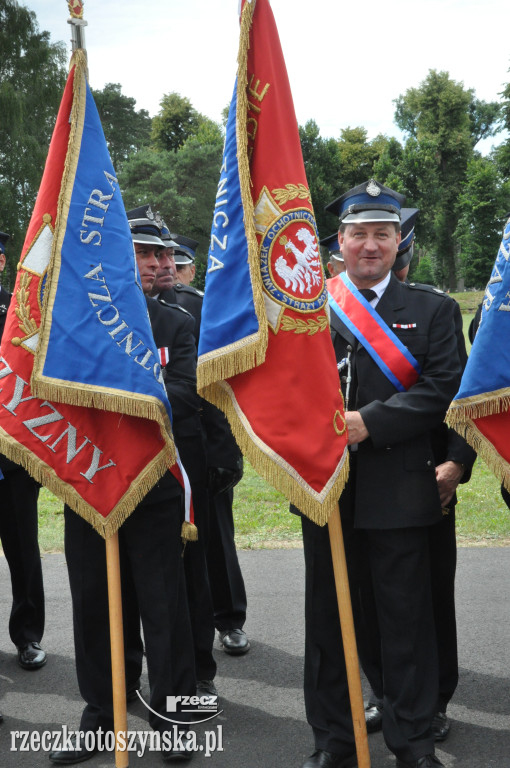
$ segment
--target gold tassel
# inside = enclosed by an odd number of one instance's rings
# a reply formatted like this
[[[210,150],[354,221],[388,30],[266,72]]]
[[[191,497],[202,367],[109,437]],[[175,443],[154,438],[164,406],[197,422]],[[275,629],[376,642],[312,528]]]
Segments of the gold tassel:
[[[184,543],[188,541],[198,541],[198,531],[197,527],[193,524],[185,520],[182,525],[181,532],[181,537]]]

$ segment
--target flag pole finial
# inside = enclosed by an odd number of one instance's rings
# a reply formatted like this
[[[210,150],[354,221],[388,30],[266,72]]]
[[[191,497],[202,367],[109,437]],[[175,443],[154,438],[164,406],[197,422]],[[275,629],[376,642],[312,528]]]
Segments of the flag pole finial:
[[[72,48],[73,52],[78,49],[82,49],[85,50],[85,26],[87,26],[87,21],[83,19],[84,5],[83,0],[68,0],[67,4],[70,14],[68,21],[72,28]]]

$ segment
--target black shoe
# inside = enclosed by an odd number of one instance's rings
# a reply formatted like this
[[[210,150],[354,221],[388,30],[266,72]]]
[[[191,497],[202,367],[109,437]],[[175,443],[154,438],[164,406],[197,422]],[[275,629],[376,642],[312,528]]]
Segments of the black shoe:
[[[126,694],[126,703],[130,703],[138,700],[138,692],[141,692],[141,684],[139,679],[135,684],[127,689]]]
[[[87,749],[84,744],[79,738],[75,742],[75,747],[71,749],[67,749],[58,751],[54,751],[49,754],[49,760],[53,762],[56,765],[70,765],[88,760],[94,756],[98,751],[96,747],[92,749]]]
[[[163,748],[161,755],[164,762],[171,762],[175,763],[184,762],[189,762],[193,756],[193,752],[185,748],[178,747],[173,749],[167,749]]]
[[[201,680],[196,682],[196,692],[198,696],[206,695],[213,696],[218,696],[218,692],[215,685],[213,680]]]
[[[444,741],[447,737],[449,733],[450,729],[450,722],[445,712],[438,711],[434,716],[432,722],[432,730],[435,742],[440,742]]]
[[[17,647],[18,653],[18,663],[23,669],[32,670],[38,669],[45,665],[47,658],[46,652],[43,650],[38,642],[29,642],[24,645]]]
[[[356,768],[357,764],[357,759],[355,754],[346,757],[320,749],[318,749],[306,760],[302,767],[303,768]]]
[[[245,632],[240,629],[232,629],[230,630],[220,631],[219,634],[220,642],[225,652],[231,655],[241,655],[247,653],[251,647]]]
[[[382,707],[375,705],[366,707],[365,712],[365,717],[367,733],[374,733],[380,731],[382,728]]]
[[[429,754],[415,761],[411,762],[402,761],[397,758],[396,763],[396,768],[445,768],[444,764],[433,754]]]

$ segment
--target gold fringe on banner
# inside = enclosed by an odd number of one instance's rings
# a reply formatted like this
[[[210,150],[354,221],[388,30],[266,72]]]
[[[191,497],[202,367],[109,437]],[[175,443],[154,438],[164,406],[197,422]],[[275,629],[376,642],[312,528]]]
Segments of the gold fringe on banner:
[[[326,524],[332,512],[338,509],[338,501],[349,474],[348,450],[345,451],[344,460],[321,493],[316,492],[308,486],[297,472],[258,438],[250,429],[249,425],[237,405],[233,391],[226,382],[218,382],[205,389],[204,396],[225,413],[240,449],[258,474],[284,495],[304,514],[315,523],[322,526]]]
[[[463,421],[455,424],[454,428],[466,441],[475,451],[479,457],[483,460],[495,476],[505,487],[510,493],[510,467],[507,461],[503,459],[491,441],[484,436],[478,429],[472,420],[464,419]]]
[[[254,206],[251,191],[252,187],[248,151],[248,134],[247,125],[248,103],[247,87],[248,83],[248,52],[250,45],[250,35],[255,3],[246,2],[241,16],[237,79],[237,113],[236,126],[237,152],[241,197],[243,205],[245,230],[248,249],[248,260],[255,312],[259,328],[257,332],[231,345],[200,356],[197,369],[197,386],[199,391],[219,380],[235,376],[263,363],[265,359],[268,339],[268,324],[263,294],[259,247],[256,236],[254,218]]]
[[[138,504],[142,501],[157,480],[161,478],[167,469],[166,456],[166,450],[162,450],[144,469],[138,477],[136,487],[131,486],[106,518],[101,515],[79,495],[75,489],[56,475],[55,471],[28,449],[0,428],[1,452],[14,462],[23,466],[36,481],[51,491],[83,518],[105,539],[110,537],[116,532]]]
[[[506,388],[487,393],[485,393],[453,401],[446,415],[445,421],[450,426],[457,429],[457,424],[461,426],[466,420],[481,418],[507,411],[510,407],[510,388]]]

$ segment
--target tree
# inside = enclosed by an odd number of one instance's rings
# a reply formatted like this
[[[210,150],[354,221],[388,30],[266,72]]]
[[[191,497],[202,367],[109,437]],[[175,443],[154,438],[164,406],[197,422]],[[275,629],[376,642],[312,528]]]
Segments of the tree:
[[[163,96],[160,105],[160,112],[153,118],[151,139],[154,148],[159,151],[177,151],[191,135],[196,134],[201,123],[206,119],[194,109],[189,99],[173,92]]]
[[[493,158],[504,178],[510,179],[510,139],[508,139],[493,151]],[[502,98],[501,111],[503,126],[510,135],[510,82],[505,87],[501,94]]]
[[[193,285],[203,289],[213,213],[222,157],[223,136],[218,126],[214,129],[212,121],[204,121],[196,134],[188,138],[180,149],[168,152],[145,149],[129,157],[122,167],[119,178],[125,204],[128,209],[149,202],[154,211],[159,211],[172,232],[195,238],[199,243],[196,260],[197,274]]]
[[[414,187],[414,205],[422,210],[422,216],[429,223],[427,242],[433,261],[435,277],[438,283],[454,291],[457,284],[458,255],[461,248],[456,233],[460,215],[459,196],[466,180],[468,164],[474,153],[474,147],[480,138],[495,134],[500,128],[498,122],[500,113],[498,105],[475,100],[473,90],[466,90],[463,85],[450,79],[448,73],[431,70],[419,88],[411,88],[396,100],[395,123],[412,141],[408,155],[418,175],[413,173],[403,180],[405,185]],[[427,170],[422,176],[421,169]]]
[[[7,251],[6,281],[10,286],[14,281],[15,270],[41,178],[54,124],[66,78],[66,51],[63,43],[50,44],[48,32],[40,32],[35,14],[13,0],[0,0],[0,113],[2,117],[0,125],[0,228],[12,236]]]
[[[107,83],[102,90],[91,90],[98,110],[114,169],[118,172],[129,154],[149,145],[150,141],[152,123],[148,112],[144,110],[135,111],[136,100],[121,93],[121,84]]]
[[[461,245],[461,274],[464,278],[466,287],[479,289],[485,286],[490,275],[499,247],[509,205],[510,195],[510,182],[503,183],[496,166],[490,159],[475,155],[470,161],[468,165],[466,182],[459,197],[460,216],[456,234]]]
[[[337,223],[332,215],[324,211],[325,206],[336,197],[341,170],[340,159],[337,142],[333,139],[323,139],[315,121],[311,120],[299,128],[300,141],[307,179],[310,191],[317,225],[321,238],[326,237],[334,231]]]

